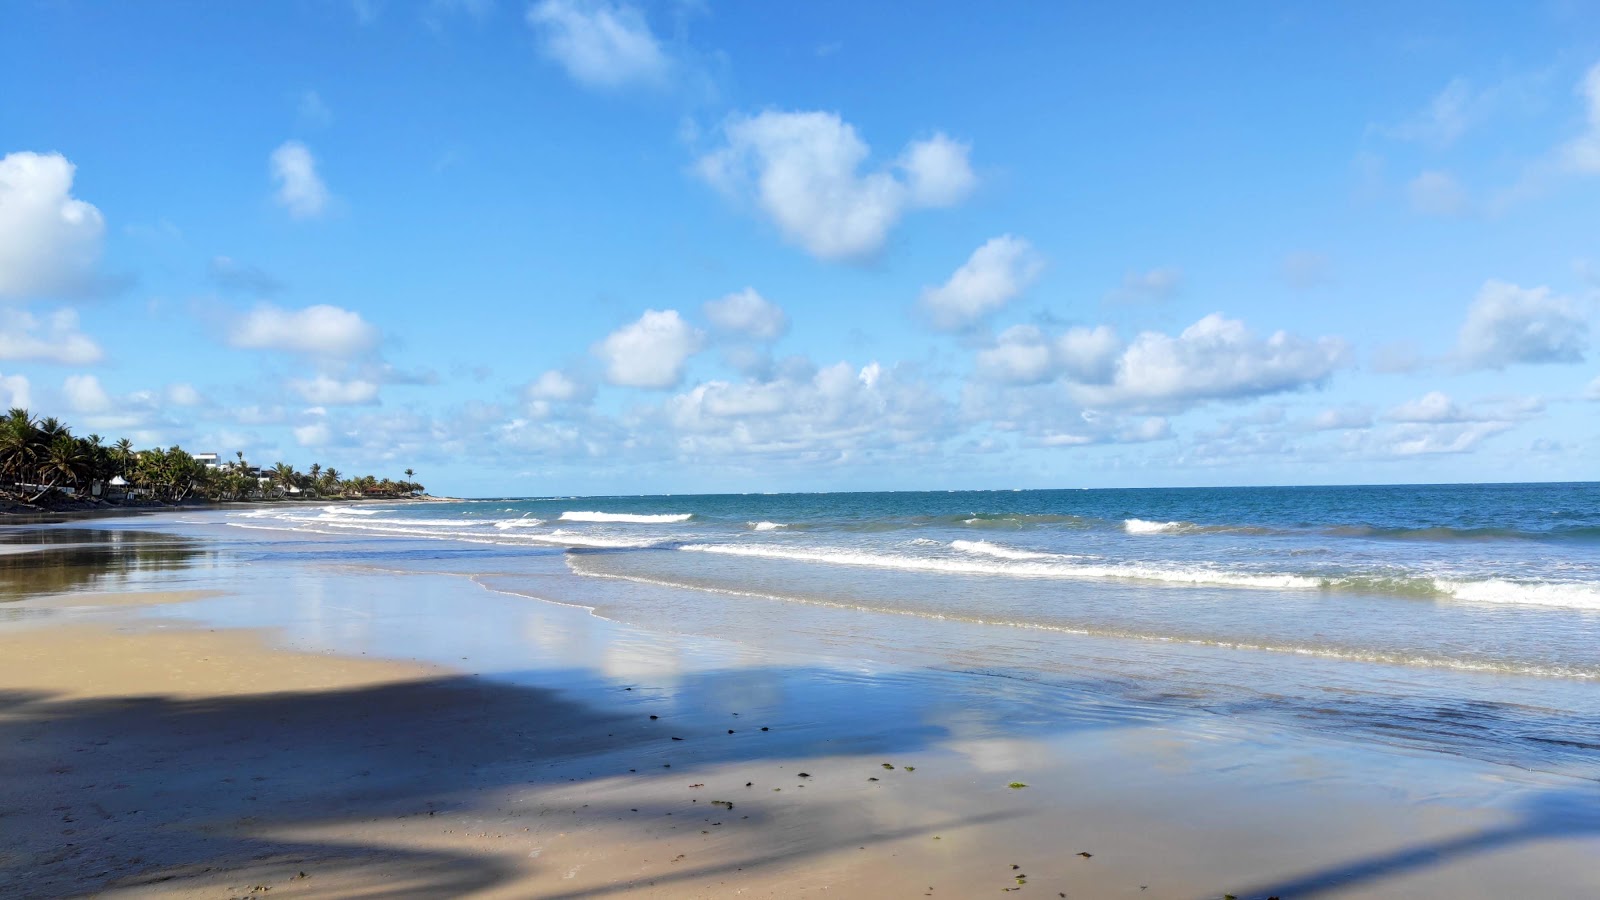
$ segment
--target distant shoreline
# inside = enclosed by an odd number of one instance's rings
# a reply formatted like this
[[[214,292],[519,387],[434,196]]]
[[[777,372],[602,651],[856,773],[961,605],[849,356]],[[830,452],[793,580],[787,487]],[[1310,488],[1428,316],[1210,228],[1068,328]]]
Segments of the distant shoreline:
[[[175,503],[140,501],[118,503],[94,500],[71,501],[54,508],[32,507],[10,502],[0,509],[0,524],[32,524],[189,510],[278,508],[292,506],[356,505],[444,502],[459,502],[459,498],[428,496],[405,498],[347,498],[259,499],[232,501],[186,500]]]

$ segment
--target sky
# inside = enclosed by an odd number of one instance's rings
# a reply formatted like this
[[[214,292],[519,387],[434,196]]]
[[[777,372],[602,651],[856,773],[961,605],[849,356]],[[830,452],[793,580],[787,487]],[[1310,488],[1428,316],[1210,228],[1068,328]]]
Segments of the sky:
[[[18,1],[0,11],[0,403],[66,419],[80,434],[395,477],[409,467],[431,491],[459,496],[1563,480],[1600,478],[1600,3],[778,4],[693,0],[295,0],[266,4]]]

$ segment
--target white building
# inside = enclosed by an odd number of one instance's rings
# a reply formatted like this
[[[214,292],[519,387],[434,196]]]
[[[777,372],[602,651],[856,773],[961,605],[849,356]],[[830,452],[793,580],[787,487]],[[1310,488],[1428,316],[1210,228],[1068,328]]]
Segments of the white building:
[[[198,453],[192,454],[193,458],[203,464],[206,468],[215,469],[221,467],[221,459],[218,453],[212,452],[206,453]]]

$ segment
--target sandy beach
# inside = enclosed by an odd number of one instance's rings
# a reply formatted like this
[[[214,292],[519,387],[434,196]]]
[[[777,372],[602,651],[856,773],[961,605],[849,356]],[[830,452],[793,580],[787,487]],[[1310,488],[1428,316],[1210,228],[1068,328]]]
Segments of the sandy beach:
[[[737,640],[618,624],[579,606],[487,589],[483,574],[408,571],[350,559],[336,543],[268,564],[207,545],[205,538],[139,529],[107,534],[85,526],[9,535],[0,619],[0,892],[8,896],[383,897],[973,897],[1009,893],[1052,898],[1600,896],[1600,792],[1591,780],[1210,715],[1174,715],[1159,705],[1115,705],[1019,679],[818,654],[802,636]],[[549,600],[561,601],[562,577],[552,568]]]

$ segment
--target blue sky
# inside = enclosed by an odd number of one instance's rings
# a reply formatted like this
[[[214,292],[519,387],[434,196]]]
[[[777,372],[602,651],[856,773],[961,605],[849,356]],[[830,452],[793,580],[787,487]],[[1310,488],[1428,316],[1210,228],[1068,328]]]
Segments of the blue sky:
[[[393,475],[409,465],[432,490],[469,495],[576,493],[1595,479],[1600,451],[1600,4],[996,5],[761,4],[471,0],[303,0],[269,5],[25,2],[8,5],[0,32],[0,397],[113,438]]]

